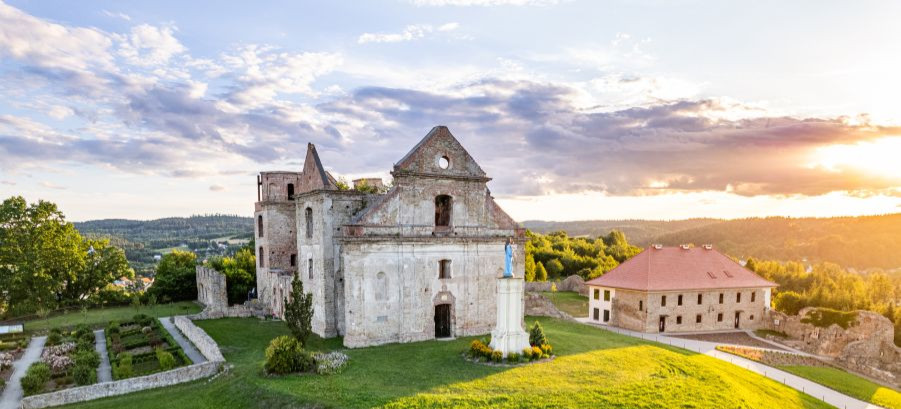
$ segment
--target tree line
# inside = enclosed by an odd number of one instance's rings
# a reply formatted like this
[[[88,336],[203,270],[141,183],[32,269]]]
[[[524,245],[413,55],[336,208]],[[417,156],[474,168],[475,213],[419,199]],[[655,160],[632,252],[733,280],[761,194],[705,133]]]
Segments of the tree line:
[[[566,232],[559,231],[544,235],[528,231],[526,233],[528,240],[525,246],[525,280],[530,281],[541,281],[554,280],[573,275],[578,275],[587,280],[600,276],[641,251],[639,247],[629,244],[624,234],[616,229],[605,235],[594,238],[584,237],[569,237]]]

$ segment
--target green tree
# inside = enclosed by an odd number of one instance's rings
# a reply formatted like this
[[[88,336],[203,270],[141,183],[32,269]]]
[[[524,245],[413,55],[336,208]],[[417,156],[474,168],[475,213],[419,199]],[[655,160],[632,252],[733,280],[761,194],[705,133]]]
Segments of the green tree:
[[[524,275],[525,281],[530,282],[535,281],[536,271],[536,265],[533,255],[527,253],[525,258],[525,262]]]
[[[548,262],[546,267],[547,273],[550,278],[556,278],[560,277],[564,270],[564,267],[560,260],[555,258]]]
[[[548,280],[548,274],[544,265],[540,262],[539,261],[536,265],[535,281],[543,282]]]
[[[170,301],[193,300],[197,298],[196,275],[196,255],[190,252],[175,250],[173,252],[163,255],[158,265],[153,285],[149,288],[149,293],[157,295],[158,299],[164,302]]]
[[[800,309],[805,308],[804,301],[801,295],[792,291],[785,292],[781,292],[774,298],[775,310],[791,315],[796,315]]]
[[[302,347],[306,347],[309,336],[312,334],[311,323],[314,310],[312,304],[312,294],[304,292],[303,282],[299,278],[299,273],[295,272],[292,281],[291,299],[284,298],[285,312],[285,320],[287,325],[294,336],[300,343]]]
[[[232,304],[243,302],[246,298],[249,291],[256,285],[255,264],[256,263],[254,251],[248,248],[243,248],[236,252],[235,257],[217,257],[210,260],[209,262],[212,268],[225,275],[228,301]]]

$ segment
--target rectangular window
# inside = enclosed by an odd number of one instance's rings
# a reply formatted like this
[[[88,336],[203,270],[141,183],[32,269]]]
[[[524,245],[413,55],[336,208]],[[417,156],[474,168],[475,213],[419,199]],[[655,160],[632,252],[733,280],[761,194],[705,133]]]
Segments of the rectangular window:
[[[696,323],[701,323],[702,321],[702,316],[701,314],[697,314],[696,317]]]
[[[309,259],[308,260],[308,273],[309,279],[313,279],[313,259],[311,258]]]
[[[610,313],[608,309],[607,311],[605,308],[604,312],[603,319],[604,322],[608,322],[610,317]]]
[[[681,295],[678,295],[677,304],[679,306],[681,306],[683,302],[683,295],[679,294]]]
[[[290,257],[290,265],[291,267],[295,267],[296,265],[296,254],[291,254]]]
[[[702,304],[702,294],[698,294],[697,299],[697,304],[700,305]]]
[[[643,300],[640,300],[639,303],[639,311],[643,311]]]
[[[594,308],[593,311],[593,319],[596,321],[600,320],[599,319],[599,310],[598,308]]]
[[[737,292],[736,295],[736,303],[740,303],[741,301],[741,292]]]
[[[718,313],[717,317],[717,321],[720,322],[724,321],[723,320],[723,313]]]
[[[661,297],[661,306],[666,306],[666,297],[665,295]]]
[[[598,289],[594,289],[594,297],[592,297],[596,300],[599,300],[600,298],[600,290]]]
[[[752,291],[751,294],[751,300],[750,300],[752,303],[755,302],[756,296],[756,292]]]
[[[439,279],[451,279],[451,260],[439,260]]]
[[[723,304],[724,302],[724,295],[725,294],[721,293],[719,295],[719,304]]]
[[[610,291],[608,290],[604,290],[604,301],[610,301]]]
[[[676,324],[681,324],[682,322],[682,318],[681,316],[677,316],[676,319]]]

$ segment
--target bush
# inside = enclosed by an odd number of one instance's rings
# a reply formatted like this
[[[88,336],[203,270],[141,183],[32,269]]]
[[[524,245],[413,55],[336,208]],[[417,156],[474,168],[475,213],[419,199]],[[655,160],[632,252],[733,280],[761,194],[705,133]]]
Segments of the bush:
[[[487,359],[491,359],[491,353],[493,352],[491,348],[480,340],[475,340],[471,342],[470,351],[470,355],[475,358],[483,357]]]
[[[132,318],[134,322],[138,325],[143,327],[150,326],[154,319],[144,314],[137,314],[132,317]]]
[[[497,350],[491,352],[491,359],[493,362],[500,363],[503,359],[503,355],[501,351]]]
[[[117,379],[125,379],[133,376],[132,356],[127,353],[120,353],[118,357],[118,363],[113,369]]]
[[[532,348],[524,348],[522,352],[522,358],[527,361],[532,359]]]
[[[158,360],[161,370],[166,371],[172,369],[176,366],[176,361],[174,357],[171,353],[164,350],[158,347],[155,351],[157,360]]]
[[[118,334],[120,333],[120,325],[119,323],[115,321],[111,321],[108,326],[107,329],[107,333],[111,335]]]
[[[510,362],[515,363],[520,361],[520,357],[518,353],[512,352],[510,352],[507,357],[507,360]]]
[[[266,359],[265,368],[268,373],[279,374],[284,374],[311,370],[316,363],[310,353],[304,351],[300,343],[296,338],[289,336],[280,336],[271,341],[265,352]]]
[[[92,344],[95,342],[95,336],[93,332],[89,331],[89,332],[80,334],[79,336],[79,340],[82,341]]]
[[[76,344],[76,346],[75,350],[78,351],[91,351],[95,350],[95,348],[93,342],[88,342],[82,339],[79,339]]]
[[[53,334],[62,335],[62,330],[56,326],[49,331],[50,334]]]
[[[80,366],[84,365],[88,366],[92,368],[96,368],[99,366],[101,359],[99,354],[96,351],[93,350],[89,351],[80,351],[76,353],[74,358],[76,366]]]
[[[552,346],[549,344],[544,344],[540,346],[540,347],[542,351],[545,356],[550,356],[552,353]]]
[[[83,364],[77,364],[73,370],[73,378],[75,383],[80,386],[89,385],[93,384],[97,382],[97,377],[96,368],[94,367]]]
[[[26,396],[34,395],[43,391],[45,384],[51,379],[51,372],[50,368],[46,363],[38,362],[31,365],[28,369],[25,375],[20,382]]]
[[[47,336],[46,345],[51,346],[57,345],[61,343],[63,338],[60,332],[55,332],[51,331],[49,335]]]
[[[531,358],[532,360],[536,360],[542,358],[543,353],[540,347],[534,346],[532,348]]]
[[[536,321],[533,325],[530,330],[529,337],[529,341],[530,345],[535,346],[539,346],[547,344],[547,339],[541,326],[539,322]]]
[[[78,324],[75,328],[75,333],[77,337],[81,338],[85,336],[85,335],[89,335],[93,338],[93,332],[89,326],[85,324]]]

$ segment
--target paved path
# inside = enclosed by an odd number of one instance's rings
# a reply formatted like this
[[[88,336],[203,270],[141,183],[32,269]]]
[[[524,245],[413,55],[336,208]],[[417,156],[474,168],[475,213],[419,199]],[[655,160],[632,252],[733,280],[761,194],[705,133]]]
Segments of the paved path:
[[[170,317],[161,317],[159,319],[165,329],[171,334],[173,338],[181,347],[190,360],[194,363],[202,363],[207,361],[206,359],[196,348],[190,341],[186,339],[170,320]]]
[[[21,387],[20,380],[25,374],[29,366],[40,358],[43,347],[47,337],[33,337],[21,358],[13,364],[14,370],[10,380],[8,381],[0,399],[0,409],[18,409],[23,395],[23,391]]]
[[[647,334],[593,323],[586,318],[580,318],[576,321],[622,334],[679,347],[720,359],[762,375],[819,399],[840,409],[878,409],[882,407],[868,403],[838,392],[814,382],[754,361],[716,350],[716,346],[721,344],[709,342],[678,338],[655,334]]]
[[[107,351],[107,347],[104,332],[104,330],[94,330],[95,338],[95,350],[100,356],[101,362],[97,369],[97,378],[98,382],[109,382],[113,380],[112,377],[111,367]]]

